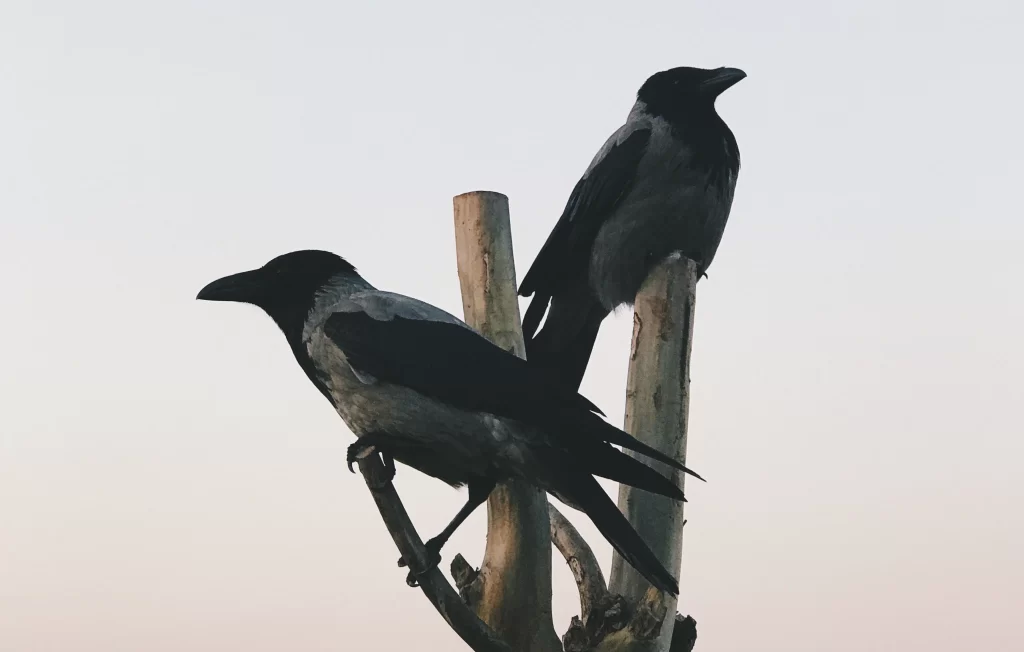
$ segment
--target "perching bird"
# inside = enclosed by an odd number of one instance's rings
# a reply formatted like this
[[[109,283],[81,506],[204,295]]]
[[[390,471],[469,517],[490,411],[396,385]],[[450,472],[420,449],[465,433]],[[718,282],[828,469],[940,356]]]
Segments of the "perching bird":
[[[561,216],[519,287],[520,296],[534,296],[522,321],[528,360],[574,388],[579,388],[602,321],[615,307],[632,303],[640,287],[654,266],[676,251],[698,262],[698,277],[709,267],[721,240],[732,203],[740,162],[738,147],[732,132],[715,111],[715,98],[746,76],[743,71],[729,67],[711,70],[682,67],[655,73],[639,89],[636,101],[625,122],[603,145],[573,190]],[[544,328],[536,332],[546,312]]]
[[[595,405],[484,338],[454,316],[416,299],[375,289],[344,259],[324,251],[299,251],[279,256],[261,268],[218,279],[199,291],[198,300],[247,302],[263,309],[280,327],[301,367],[359,439],[348,450],[349,463],[368,454],[380,453],[392,474],[394,459],[456,487],[468,485],[468,501],[446,528],[426,545],[436,564],[441,547],[471,512],[486,500],[496,483],[520,476],[588,515],[617,551],[656,587],[677,594],[677,583],[627,521],[595,479],[597,475],[683,501],[682,491],[668,478],[610,445],[620,445],[691,474],[684,466],[602,420]]]

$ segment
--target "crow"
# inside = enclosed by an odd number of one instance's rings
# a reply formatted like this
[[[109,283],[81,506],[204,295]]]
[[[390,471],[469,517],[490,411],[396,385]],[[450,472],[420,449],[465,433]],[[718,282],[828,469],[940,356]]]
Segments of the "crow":
[[[455,487],[468,486],[468,501],[446,528],[426,544],[433,564],[439,563],[441,547],[474,509],[484,502],[496,484],[518,476],[587,514],[616,550],[657,588],[677,595],[678,585],[593,477],[600,476],[682,501],[683,493],[674,482],[611,445],[622,446],[699,478],[684,466],[606,422],[596,405],[483,337],[459,319],[434,306],[409,297],[375,289],[344,259],[329,252],[310,250],[283,254],[260,268],[217,279],[198,292],[199,300],[245,302],[262,308],[282,330],[301,368],[359,439],[348,448],[348,465],[365,455],[379,454],[393,479],[396,460]]]
[[[653,267],[669,255],[677,251],[697,262],[700,277],[711,263],[723,235],[741,162],[735,137],[713,106],[718,95],[745,77],[745,72],[732,68],[705,69],[682,67],[655,73],[641,87],[625,123],[606,141],[574,188],[562,214],[519,287],[520,296],[533,296],[522,323],[529,361],[575,389],[580,387],[602,320],[618,306],[632,304],[639,289]],[[544,327],[537,332],[545,313]]]

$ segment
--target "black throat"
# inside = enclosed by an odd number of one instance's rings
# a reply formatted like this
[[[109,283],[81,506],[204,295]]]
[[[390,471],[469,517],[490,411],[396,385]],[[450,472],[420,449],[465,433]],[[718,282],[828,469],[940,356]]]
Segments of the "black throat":
[[[321,393],[334,404],[325,378],[311,358],[303,338],[304,331],[321,295],[348,286],[353,290],[363,287],[370,287],[346,261],[340,259],[327,266],[308,270],[301,274],[296,273],[288,274],[288,281],[275,285],[259,299],[258,304],[274,321],[283,333],[299,365]]]
[[[262,307],[283,332],[297,362],[309,379],[326,398],[334,405],[326,380],[321,375],[310,356],[303,338],[303,334],[308,318],[316,303],[317,293],[313,291],[301,295],[279,296],[267,301]]]
[[[302,345],[302,335],[307,319],[315,304],[316,294],[312,293],[303,298],[292,297],[284,298],[280,301],[275,301],[261,306],[274,321],[284,334],[290,345],[294,348]]]
[[[664,101],[657,97],[649,97],[646,101],[642,94],[638,99],[644,102],[646,112],[653,117],[659,117],[665,120],[671,128],[673,137],[692,151],[692,165],[704,171],[707,175],[709,185],[719,185],[729,178],[736,179],[740,166],[740,156],[736,140],[732,132],[715,110],[713,103],[702,103],[695,105],[683,105],[678,102]]]

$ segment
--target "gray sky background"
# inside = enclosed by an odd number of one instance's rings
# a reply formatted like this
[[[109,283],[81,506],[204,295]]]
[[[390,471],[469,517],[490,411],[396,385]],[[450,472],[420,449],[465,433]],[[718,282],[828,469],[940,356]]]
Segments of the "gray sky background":
[[[350,433],[299,370],[274,324],[255,308],[194,302],[201,285],[293,249],[318,246],[343,254],[378,285],[460,312],[450,198],[469,189],[496,189],[510,195],[518,270],[524,273],[593,153],[624,118],[645,76],[673,65],[738,66],[750,74],[718,103],[741,144],[743,166],[729,228],[709,278],[699,286],[689,460],[710,482],[690,485],[681,608],[698,619],[701,651],[777,650],[790,652],[1024,650],[1024,530],[1021,407],[1024,403],[1023,229],[1017,188],[1024,173],[1021,82],[1023,10],[1017,2],[654,2],[382,3],[177,1],[160,3],[5,1],[0,8],[0,576],[0,650],[7,652],[180,652],[458,648],[457,641],[419,592],[405,588],[395,550],[360,479],[343,469]],[[583,391],[621,423],[630,316],[623,311],[603,331]],[[464,498],[461,494],[405,469],[397,484],[423,534],[439,529]],[[482,509],[445,549],[479,562],[485,530]],[[570,573],[556,560],[556,621],[560,633],[578,608]],[[575,518],[607,563],[611,552],[585,518]]]

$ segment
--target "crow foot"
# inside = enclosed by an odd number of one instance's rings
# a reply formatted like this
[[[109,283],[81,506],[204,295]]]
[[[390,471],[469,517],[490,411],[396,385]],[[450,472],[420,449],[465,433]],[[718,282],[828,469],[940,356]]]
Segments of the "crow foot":
[[[411,587],[419,587],[419,582],[418,577],[437,567],[441,560],[440,550],[443,544],[437,536],[424,544],[427,555],[427,566],[420,572],[415,572],[411,570],[408,574],[406,580],[407,585]],[[398,561],[398,567],[405,567],[408,565],[403,556]]]
[[[396,473],[395,463],[392,456],[381,450],[379,438],[373,435],[364,435],[347,448],[347,466],[350,472],[354,472],[353,464],[368,457],[373,454],[380,454],[385,472],[381,475],[376,475],[369,484],[371,490],[381,490],[390,484]]]

